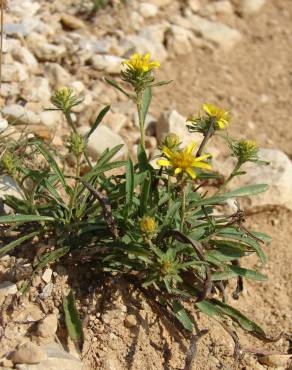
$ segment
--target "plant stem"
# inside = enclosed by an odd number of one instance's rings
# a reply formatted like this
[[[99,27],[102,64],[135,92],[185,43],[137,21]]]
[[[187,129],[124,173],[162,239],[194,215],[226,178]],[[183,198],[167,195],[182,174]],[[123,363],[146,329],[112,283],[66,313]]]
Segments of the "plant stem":
[[[73,193],[71,197],[69,205],[69,209],[70,213],[69,212],[70,218],[71,220],[72,216],[72,213],[78,191],[78,180],[80,175],[81,163],[81,155],[78,155],[76,158],[77,161],[76,166],[76,178]]]
[[[201,156],[205,146],[210,138],[213,134],[214,132],[214,128],[215,120],[214,118],[210,118],[210,121],[209,126],[207,131],[204,135],[204,137],[196,154],[196,157],[200,157]]]
[[[221,186],[216,193],[217,194],[226,189],[227,184],[236,176],[242,164],[240,161],[238,161],[235,166],[231,173]]]
[[[186,185],[182,179],[182,186],[181,193],[182,197],[181,212],[181,220],[180,231],[183,232],[184,225],[185,219],[186,200]]]
[[[77,129],[75,124],[72,119],[70,110],[66,112],[64,112],[65,117],[69,126],[70,126],[74,133],[77,133]],[[92,170],[92,166],[93,167],[89,158],[85,150],[84,153],[83,153],[87,163]]]
[[[139,121],[140,135],[140,142],[143,149],[145,150],[145,132],[144,128],[145,124],[144,119],[142,112],[141,94],[140,92],[138,95],[137,93],[137,108]]]

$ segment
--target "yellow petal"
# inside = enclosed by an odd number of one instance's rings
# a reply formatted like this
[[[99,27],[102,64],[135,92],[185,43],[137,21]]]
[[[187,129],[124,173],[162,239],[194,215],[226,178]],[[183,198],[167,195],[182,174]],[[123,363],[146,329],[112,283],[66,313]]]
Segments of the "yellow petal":
[[[207,114],[211,115],[212,107],[210,104],[203,104],[203,109]]]
[[[192,143],[191,143],[185,148],[185,152],[188,154],[191,154],[193,151],[196,145],[196,143],[194,142]]]
[[[195,162],[191,165],[194,167],[208,169],[210,170],[212,168],[210,164],[203,162]]]
[[[161,166],[170,166],[171,164],[171,162],[165,159],[160,159],[159,161],[158,159],[156,163]]]
[[[196,178],[196,174],[194,170],[190,168],[189,168],[185,171],[192,177],[190,178],[195,179]]]
[[[201,156],[195,158],[195,162],[200,161],[202,161],[210,157],[212,155],[208,154],[205,154]]]
[[[173,152],[168,148],[165,146],[162,148],[163,153],[169,158],[171,158],[173,156]]]
[[[176,168],[174,172],[175,174],[176,175],[182,172],[182,168]]]

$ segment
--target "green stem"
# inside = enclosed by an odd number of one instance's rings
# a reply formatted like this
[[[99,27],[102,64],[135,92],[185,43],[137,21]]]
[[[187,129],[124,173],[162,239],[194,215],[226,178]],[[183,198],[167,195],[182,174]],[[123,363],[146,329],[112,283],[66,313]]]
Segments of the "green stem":
[[[186,186],[182,179],[182,189],[181,193],[182,197],[181,212],[181,220],[180,231],[183,232],[185,219],[186,203]]]
[[[200,157],[201,156],[204,149],[208,141],[213,134],[215,130],[214,129],[215,120],[214,118],[210,118],[209,126],[207,131],[204,135],[204,137],[196,154],[196,157]]]
[[[227,185],[237,174],[242,164],[240,161],[238,161],[235,166],[231,173],[221,186],[216,193],[217,194],[225,190]]]
[[[81,155],[78,155],[76,159],[77,160],[76,167],[76,178],[74,187],[72,197],[71,195],[69,206],[69,219],[73,218],[72,217],[72,214],[76,199],[76,198],[78,191],[78,184],[80,175],[81,163]]]
[[[140,135],[140,139],[142,148],[145,150],[145,125],[144,118],[142,113],[142,109],[141,94],[140,92],[138,95],[137,93],[137,108],[139,121]]]
[[[74,133],[77,133],[77,129],[75,124],[72,119],[70,111],[65,111],[67,112],[64,112],[65,117],[68,124],[71,128]],[[84,156],[88,165],[92,169],[93,166],[92,165],[87,153],[84,150]]]

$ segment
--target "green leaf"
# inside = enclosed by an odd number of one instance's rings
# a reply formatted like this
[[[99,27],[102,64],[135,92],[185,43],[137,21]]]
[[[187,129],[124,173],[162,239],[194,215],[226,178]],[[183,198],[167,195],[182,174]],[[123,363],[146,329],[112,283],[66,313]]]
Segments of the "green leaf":
[[[53,251],[48,252],[41,256],[40,260],[41,261],[37,264],[36,269],[39,270],[45,267],[50,263],[54,262],[65,255],[66,254],[70,251],[70,247],[68,246],[64,246],[66,247],[59,248]]]
[[[0,216],[0,224],[3,224],[8,223],[6,224],[16,223],[21,222],[19,223],[32,222],[53,221],[55,221],[55,218],[47,216],[29,215],[16,215],[12,214],[14,215]]]
[[[18,240],[13,241],[0,249],[0,256],[2,256],[6,254],[25,241],[32,238],[37,235],[40,234],[40,231],[37,231],[30,233],[17,239]]]
[[[152,168],[148,161],[147,156],[145,150],[140,143],[138,146],[137,153],[138,163],[140,171],[143,172],[150,170],[150,172]]]
[[[228,267],[226,267],[225,271],[221,272],[216,272],[212,274],[211,279],[213,281],[227,280],[232,278],[236,278],[237,276],[241,276],[246,278],[249,279],[260,281],[265,281],[267,280],[267,276],[252,270],[239,267],[238,266],[228,265]]]
[[[178,210],[179,210],[181,206],[181,202],[182,201],[178,200],[174,202],[173,202],[171,206],[169,208],[165,217],[163,224],[164,226],[169,224],[175,216]]]
[[[146,123],[145,122],[146,116],[147,116],[147,112],[148,112],[152,97],[152,91],[150,87],[147,87],[144,92],[142,99],[141,106],[141,116],[142,122]]]
[[[35,141],[34,144],[44,157],[47,161],[50,166],[50,167],[54,172],[62,185],[67,194],[69,194],[71,191],[70,187],[67,184],[65,180],[65,178],[63,174],[53,157],[45,147],[39,142]]]
[[[266,191],[268,190],[268,185],[266,184],[254,184],[256,185],[251,185],[242,187],[228,193],[224,194],[224,196],[231,197],[242,197],[251,195],[255,195]]]
[[[242,328],[250,332],[254,332],[259,334],[265,337],[265,333],[264,332],[256,323],[249,319],[239,311],[232,307],[215,299],[210,300],[215,304],[216,307],[221,313],[226,315],[230,317],[238,322]]]
[[[151,183],[151,174],[148,170],[148,175],[145,179],[142,185],[142,187],[140,197],[140,216],[143,216],[147,211],[147,206],[150,193]]]
[[[149,85],[151,86],[149,87],[156,87],[163,86],[169,84],[173,82],[173,80],[168,80],[170,81],[161,81],[157,83]]]
[[[88,140],[89,138],[93,133],[102,121],[104,117],[110,109],[110,105],[108,105],[100,111],[96,119],[94,124],[86,135],[84,136],[85,140]]]
[[[64,297],[63,300],[63,306],[65,317],[65,321],[69,336],[77,345],[78,343],[79,348],[82,348],[84,339],[84,337],[82,325],[76,306],[74,295],[72,291],[72,289],[68,295],[68,296]]]
[[[174,301],[172,307],[175,315],[181,323],[185,329],[191,332],[193,331],[193,324],[186,311],[182,305],[177,301]]]
[[[132,160],[129,158],[126,163],[126,205],[127,209],[131,207],[133,199],[134,191],[134,168]]]
[[[205,314],[211,317],[218,316],[222,315],[221,314],[220,310],[217,309],[215,305],[211,301],[207,300],[204,300],[195,304],[200,311]]]
[[[219,262],[230,261],[238,259],[245,256],[245,252],[238,250],[226,247],[222,247],[219,249],[208,251],[207,250],[205,254],[207,261],[213,262],[214,257],[217,262]]]
[[[105,78],[105,81],[109,84],[115,88],[119,91],[121,92],[129,98],[131,99],[133,97],[124,90],[113,80],[111,80],[107,78]]]

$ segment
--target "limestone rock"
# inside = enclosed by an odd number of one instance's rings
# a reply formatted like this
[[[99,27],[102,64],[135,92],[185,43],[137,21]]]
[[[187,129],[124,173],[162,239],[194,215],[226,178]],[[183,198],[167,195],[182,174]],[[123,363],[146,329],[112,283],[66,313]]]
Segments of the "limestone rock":
[[[194,14],[188,14],[188,20],[192,23],[188,26],[203,38],[208,41],[212,43],[226,51],[230,50],[241,40],[242,36],[239,31],[219,22],[214,22],[206,19]]]
[[[242,13],[242,14],[247,16],[250,15],[258,13],[262,7],[266,2],[266,0],[240,0],[239,9]]]
[[[56,63],[45,63],[45,72],[51,84],[55,90],[56,90],[64,86],[67,86],[70,82],[72,78],[69,72],[66,71],[60,64]]]
[[[156,130],[156,135],[158,142],[161,142],[167,134],[172,133],[179,135],[182,141],[183,145],[186,145],[194,141],[198,141],[202,140],[202,136],[199,134],[190,134],[187,129],[186,124],[186,118],[179,114],[176,110],[166,112],[162,113],[157,123]]]
[[[292,358],[292,355],[290,354],[286,355],[280,354],[274,354],[272,355],[266,355],[259,358],[259,362],[262,364],[266,365],[274,369],[281,368],[286,368],[290,359]]]
[[[9,123],[11,122],[15,124],[15,123],[22,124],[38,124],[40,123],[40,119],[35,113],[25,109],[23,106],[15,104],[10,104],[12,105],[7,106],[2,109],[2,113],[7,119]]]
[[[11,359],[14,364],[37,364],[41,362],[42,361],[46,360],[47,356],[45,352],[42,349],[42,348],[30,342],[27,342],[22,345],[14,352],[11,355]]]
[[[4,131],[8,128],[8,121],[6,119],[0,118],[0,133]]]
[[[44,271],[44,272],[42,276],[42,280],[47,283],[49,283],[51,280],[53,272],[52,269],[48,268]]]
[[[173,0],[149,0],[150,3],[158,6],[159,7],[166,7],[164,6],[169,5],[173,2],[175,1]]]
[[[129,328],[131,328],[137,326],[137,320],[136,316],[131,314],[131,315],[126,316],[125,320],[124,321],[125,326]]]
[[[15,48],[12,50],[12,54],[15,59],[21,63],[22,63],[27,66],[29,70],[33,72],[37,72],[38,68],[38,62],[34,55],[25,47],[17,47],[19,48]]]
[[[121,68],[121,64],[124,59],[121,58],[116,56],[110,55],[96,55],[91,58],[91,62],[94,68],[101,71],[104,71],[111,74],[116,74],[120,73]]]
[[[213,2],[207,5],[206,7],[206,11],[208,14],[225,15],[223,14],[229,15],[233,14],[233,9],[232,5],[229,0],[218,0],[220,1]]]
[[[178,55],[183,55],[188,53],[192,51],[192,41],[194,41],[194,37],[193,32],[189,30],[179,26],[173,25],[170,28],[167,38],[167,47],[172,50]]]
[[[24,97],[27,101],[41,103],[44,109],[50,107],[51,90],[49,84],[49,80],[44,77],[40,77],[36,76],[38,77],[33,77],[29,80],[24,83],[22,87],[22,97]]]
[[[49,315],[38,323],[37,331],[37,335],[43,338],[53,337],[55,334],[57,330],[58,322],[57,316],[55,314],[51,314]]]
[[[0,283],[0,296],[4,296],[13,295],[17,293],[18,291],[16,284],[13,283],[9,281],[5,281]]]
[[[62,113],[58,111],[44,111],[39,114],[39,115],[41,123],[47,127],[51,129],[56,127],[62,125],[63,119]]]
[[[189,0],[188,3],[189,8],[195,13],[199,11],[201,7],[200,2],[199,4],[199,0]]]
[[[243,166],[243,170],[247,172],[245,175],[235,178],[232,184],[232,188],[254,184],[266,184],[270,187],[267,192],[248,198],[246,201],[246,207],[253,207],[276,206],[283,206],[291,210],[292,210],[292,163],[287,155],[280,150],[272,149],[262,149],[259,154],[260,158],[271,163],[269,164],[271,165],[259,167],[252,163],[248,163]]]
[[[38,59],[38,60],[43,61],[48,61],[55,62],[59,59],[66,53],[66,49],[64,45],[58,45],[50,43],[49,43],[44,35],[38,34],[33,32],[32,31],[27,38],[27,42],[30,49]]]
[[[139,4],[139,10],[142,16],[146,18],[154,17],[158,12],[158,7],[157,5],[145,2],[143,2]]]
[[[76,17],[72,15],[67,14],[63,14],[60,19],[62,24],[66,27],[70,29],[75,30],[80,29],[85,27],[85,25],[83,21],[79,18]]]
[[[104,125],[100,125],[94,132],[90,137],[88,141],[88,147],[87,147],[89,155],[94,159],[96,159],[103,153],[105,149],[110,148],[110,149],[118,145],[122,144],[124,145],[120,150],[115,156],[114,159],[120,158],[126,155],[127,150],[124,140],[119,135],[115,133],[108,127]],[[87,133],[90,128],[84,126],[79,129],[81,134]]]
[[[2,69],[3,67],[3,76],[2,78],[3,82],[20,82],[26,80],[28,77],[28,73],[27,75],[26,69],[23,65],[17,62],[12,63],[14,64],[3,64]]]

